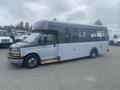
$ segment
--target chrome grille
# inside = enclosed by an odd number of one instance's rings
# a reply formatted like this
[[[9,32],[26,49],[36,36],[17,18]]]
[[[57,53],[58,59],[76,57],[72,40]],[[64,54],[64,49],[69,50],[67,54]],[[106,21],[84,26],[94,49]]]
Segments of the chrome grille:
[[[11,41],[8,39],[1,39],[2,43],[9,43]]]

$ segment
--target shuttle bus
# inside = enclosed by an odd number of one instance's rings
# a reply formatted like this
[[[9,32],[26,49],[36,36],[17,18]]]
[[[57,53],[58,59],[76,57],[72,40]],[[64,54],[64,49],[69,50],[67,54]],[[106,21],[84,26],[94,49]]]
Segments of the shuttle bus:
[[[10,46],[10,48],[8,56],[8,60],[12,63],[22,65],[25,67],[32,68],[36,67],[40,64],[44,64],[48,63],[59,62],[74,59],[84,57],[90,56],[88,57],[94,58],[98,56],[98,55],[102,55],[108,51],[108,32],[107,27],[101,26],[92,25],[88,25],[76,24],[53,21],[51,21],[43,20],[38,22],[33,26],[32,33],[29,37],[24,40],[24,41],[16,43]]]

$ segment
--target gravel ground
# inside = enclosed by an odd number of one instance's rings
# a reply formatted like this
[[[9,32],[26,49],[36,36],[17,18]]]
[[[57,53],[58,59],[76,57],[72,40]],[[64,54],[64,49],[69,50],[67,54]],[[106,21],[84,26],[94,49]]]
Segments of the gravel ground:
[[[94,59],[87,58],[73,61],[54,64],[52,64],[42,65],[36,68],[32,69],[27,69],[20,67],[15,66],[11,64],[7,61],[6,54],[8,51],[8,49],[6,48],[0,49],[0,90],[120,90],[120,47],[114,46],[110,46],[110,52],[109,52],[104,55]]]

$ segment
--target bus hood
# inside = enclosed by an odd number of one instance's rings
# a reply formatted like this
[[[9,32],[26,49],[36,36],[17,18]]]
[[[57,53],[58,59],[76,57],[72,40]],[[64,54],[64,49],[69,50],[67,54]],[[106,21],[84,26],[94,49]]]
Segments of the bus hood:
[[[30,47],[34,45],[35,44],[23,42],[18,42],[13,44],[9,47],[12,48],[19,48]]]

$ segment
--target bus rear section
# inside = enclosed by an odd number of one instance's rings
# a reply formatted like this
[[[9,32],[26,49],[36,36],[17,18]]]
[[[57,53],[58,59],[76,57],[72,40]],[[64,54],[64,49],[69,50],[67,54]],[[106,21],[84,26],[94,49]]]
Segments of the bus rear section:
[[[102,55],[106,53],[108,50],[109,52],[108,43],[108,33],[107,29],[104,29],[100,28],[102,29],[97,28],[99,29],[94,29],[94,30],[90,28],[83,29],[79,28],[81,29],[76,29],[76,28],[71,30],[71,29],[70,27],[68,31],[68,27],[67,30],[66,30],[59,35],[63,35],[59,37],[59,47],[58,52],[60,53],[58,53],[61,58],[61,61],[77,58],[89,56],[93,58],[99,56],[97,55]]]

